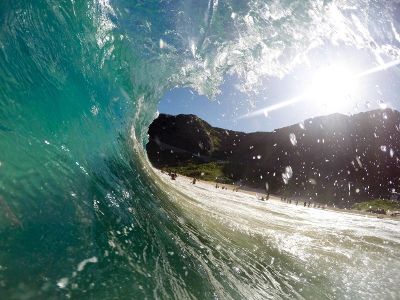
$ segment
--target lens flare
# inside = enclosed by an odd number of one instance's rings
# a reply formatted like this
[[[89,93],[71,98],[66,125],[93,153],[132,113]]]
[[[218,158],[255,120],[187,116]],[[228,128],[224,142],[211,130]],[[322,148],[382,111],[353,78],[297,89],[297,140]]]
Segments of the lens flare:
[[[347,104],[351,98],[357,95],[358,83],[362,78],[378,72],[382,72],[397,66],[400,65],[400,60],[394,60],[366,70],[362,72],[356,73],[351,72],[351,70],[342,66],[333,66],[322,68],[316,72],[310,87],[304,94],[289,99],[241,116],[238,119],[249,118],[264,114],[264,115],[268,115],[269,112],[279,110],[295,103],[309,99],[324,106],[330,113],[337,112]]]

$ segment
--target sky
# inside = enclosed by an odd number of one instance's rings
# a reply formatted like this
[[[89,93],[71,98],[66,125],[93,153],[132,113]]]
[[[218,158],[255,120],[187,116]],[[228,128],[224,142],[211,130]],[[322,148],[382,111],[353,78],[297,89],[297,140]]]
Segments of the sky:
[[[166,93],[161,100],[159,107],[159,113],[178,114],[195,114],[212,125],[217,127],[246,132],[263,131],[269,131],[286,126],[292,125],[312,117],[334,113],[341,113],[349,115],[365,111],[387,107],[400,110],[400,85],[399,78],[400,68],[398,64],[370,74],[358,76],[368,70],[372,70],[377,67],[377,62],[369,54],[354,50],[342,49],[327,60],[326,52],[315,53],[312,61],[298,66],[283,78],[269,77],[263,78],[261,86],[254,93],[248,94],[240,92],[239,86],[240,80],[234,77],[226,77],[221,87],[221,93],[214,99],[209,99],[187,88],[176,88]],[[279,109],[271,110],[274,105],[285,102],[295,102]],[[303,96],[296,102],[291,100]],[[251,115],[258,110],[259,114]]]

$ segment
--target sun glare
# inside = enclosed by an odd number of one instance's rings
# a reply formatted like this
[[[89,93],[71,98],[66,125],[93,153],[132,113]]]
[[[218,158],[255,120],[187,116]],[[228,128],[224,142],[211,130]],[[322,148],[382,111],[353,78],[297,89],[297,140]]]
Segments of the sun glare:
[[[330,67],[322,68],[315,73],[315,76],[307,95],[314,103],[323,105],[328,111],[336,111],[345,106],[353,95],[354,95],[357,89],[357,81],[356,77],[350,70],[343,67],[336,67],[332,66]]]
[[[345,111],[353,106],[358,93],[358,83],[362,81],[362,78],[378,72],[381,72],[400,65],[400,58],[399,60],[391,61],[358,73],[353,72],[348,68],[339,65],[322,68],[316,71],[311,82],[310,86],[306,89],[304,93],[287,100],[279,102],[239,117],[239,119],[252,117],[264,114],[266,116],[273,111],[279,110],[302,101],[312,101],[312,105],[318,105],[327,113],[341,112]]]

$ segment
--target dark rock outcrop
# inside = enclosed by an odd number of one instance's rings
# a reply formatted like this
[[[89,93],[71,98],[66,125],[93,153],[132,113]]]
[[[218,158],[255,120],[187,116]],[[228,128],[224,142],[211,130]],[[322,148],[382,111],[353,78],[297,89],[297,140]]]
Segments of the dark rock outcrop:
[[[284,193],[290,196],[299,196],[344,207],[353,203],[374,198],[389,198],[393,190],[397,190],[400,182],[400,112],[388,109],[367,112],[349,116],[338,114],[313,118],[298,124],[268,132],[243,133],[214,127],[194,115],[183,115],[173,116],[162,114],[152,123],[149,129],[150,138],[147,147],[149,159],[155,167],[178,166],[189,162],[199,164],[210,162],[221,162],[224,166],[223,170],[225,175],[233,180],[256,187],[264,187],[267,182],[271,192]]]

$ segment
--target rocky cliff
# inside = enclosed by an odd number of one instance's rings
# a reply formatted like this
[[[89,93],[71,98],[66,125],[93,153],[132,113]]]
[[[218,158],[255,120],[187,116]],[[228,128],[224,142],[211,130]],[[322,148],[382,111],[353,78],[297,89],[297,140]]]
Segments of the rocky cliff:
[[[162,114],[149,127],[149,141],[147,148],[149,158],[154,166],[160,168],[181,166],[187,164],[199,166],[212,162],[217,163],[226,178],[256,187],[265,187],[267,182],[271,193],[284,193],[292,196],[306,197],[316,201],[325,202],[344,207],[353,203],[374,198],[390,198],[393,192],[399,190],[400,176],[400,162],[398,156],[400,149],[400,112],[388,109],[367,112],[349,116],[338,114],[313,118],[300,123],[270,132],[262,132],[246,133],[216,128],[194,115],[180,115],[174,116]]]

